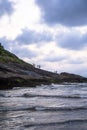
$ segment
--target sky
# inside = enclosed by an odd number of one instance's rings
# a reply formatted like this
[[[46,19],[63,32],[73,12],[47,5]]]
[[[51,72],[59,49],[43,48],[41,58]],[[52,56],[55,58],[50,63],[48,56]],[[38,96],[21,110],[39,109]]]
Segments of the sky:
[[[79,74],[87,77],[87,23],[87,0],[49,0],[51,1],[45,0],[0,0],[0,41],[4,47],[6,49],[15,54],[20,58],[29,63],[37,65],[41,65],[41,68],[46,70],[53,71],[51,72],[57,71],[58,73],[65,72]]]

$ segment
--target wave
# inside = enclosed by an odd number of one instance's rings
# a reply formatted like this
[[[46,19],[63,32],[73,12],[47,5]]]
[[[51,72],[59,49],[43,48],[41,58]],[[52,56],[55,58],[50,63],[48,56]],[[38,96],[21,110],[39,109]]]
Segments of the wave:
[[[69,94],[65,95],[59,95],[45,94],[33,94],[29,93],[19,94],[10,94],[12,95],[8,94],[1,93],[0,96],[0,98],[15,98],[13,97],[20,98],[41,98],[45,99],[46,98],[51,98],[49,99],[54,98],[59,98],[63,99],[61,98],[65,99],[63,98],[67,99],[65,98],[70,99],[79,99],[77,100],[83,99],[87,99],[87,95],[85,94],[75,94],[67,95]]]
[[[74,94],[72,95],[36,95],[35,93],[35,95],[27,93],[24,94],[20,97],[26,97],[24,98],[33,97],[41,97],[46,98],[44,97],[49,98],[87,98],[87,95]]]
[[[0,97],[5,97],[5,95],[4,94],[0,94]]]
[[[20,97],[20,94],[19,96],[17,95],[12,95],[0,94],[0,97],[5,98],[9,98],[16,97]]]
[[[50,111],[48,112],[53,111],[68,111],[81,110],[87,110],[87,106],[83,106],[75,107],[77,106],[71,107],[51,107],[37,106],[30,106],[26,107],[15,107],[17,108],[9,107],[0,107],[0,111],[27,111],[25,110],[34,111]]]
[[[62,124],[63,125],[68,124],[72,125],[71,124],[77,123],[75,124],[80,123],[87,123],[87,119],[77,119],[69,120],[65,119],[67,120],[56,122],[51,122],[47,123],[49,122],[45,123],[33,123],[25,125],[24,126],[25,128],[37,126],[50,126],[61,125]]]
[[[86,106],[76,107],[46,107],[40,106],[36,106],[34,109],[37,111],[66,111],[79,110],[83,110],[87,109],[87,107]]]
[[[18,95],[10,95],[0,94],[0,97],[5,98],[11,98],[15,97],[28,98],[40,97],[43,98],[69,98],[82,99],[87,99],[87,95],[83,95],[81,94],[80,96],[80,94],[66,95],[47,95],[33,94],[26,93],[24,94],[20,95],[22,94]]]

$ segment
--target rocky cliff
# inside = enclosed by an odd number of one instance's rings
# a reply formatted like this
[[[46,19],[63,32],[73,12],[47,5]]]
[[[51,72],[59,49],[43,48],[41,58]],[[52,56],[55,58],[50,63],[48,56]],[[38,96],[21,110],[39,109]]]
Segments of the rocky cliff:
[[[0,47],[0,89],[10,89],[14,87],[18,87],[27,86],[29,87],[38,85],[43,84],[57,83],[66,82],[87,82],[87,78],[85,78],[81,76],[73,74],[66,73],[64,72],[60,74],[58,74],[51,72],[36,68],[32,65],[25,62],[17,57],[17,56],[6,50],[1,46]]]

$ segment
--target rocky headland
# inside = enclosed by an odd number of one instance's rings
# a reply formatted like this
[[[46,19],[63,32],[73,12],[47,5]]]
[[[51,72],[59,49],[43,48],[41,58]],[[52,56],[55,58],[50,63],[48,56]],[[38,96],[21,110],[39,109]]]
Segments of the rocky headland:
[[[14,87],[35,87],[36,85],[47,84],[55,83],[70,82],[87,82],[87,78],[77,75],[73,74],[71,74],[64,72],[59,74],[43,70],[39,68],[36,68],[32,65],[28,63],[27,63],[20,59],[15,55],[8,51],[3,48],[4,47],[0,45],[0,89],[10,89]]]

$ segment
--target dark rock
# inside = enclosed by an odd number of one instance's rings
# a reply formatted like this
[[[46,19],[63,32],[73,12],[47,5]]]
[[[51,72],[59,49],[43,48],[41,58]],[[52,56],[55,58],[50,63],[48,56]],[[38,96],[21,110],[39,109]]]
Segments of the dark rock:
[[[39,68],[35,68],[33,65],[26,63],[18,58],[18,57],[11,53],[5,50],[3,49],[5,48],[0,47],[0,89],[12,89],[14,87],[35,87],[36,85],[47,84],[55,83],[70,82],[87,82],[87,78],[85,78],[81,76],[73,74],[71,74],[64,72],[60,74],[55,73],[43,70]]]

